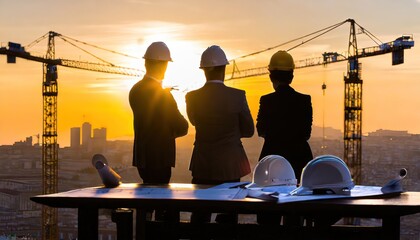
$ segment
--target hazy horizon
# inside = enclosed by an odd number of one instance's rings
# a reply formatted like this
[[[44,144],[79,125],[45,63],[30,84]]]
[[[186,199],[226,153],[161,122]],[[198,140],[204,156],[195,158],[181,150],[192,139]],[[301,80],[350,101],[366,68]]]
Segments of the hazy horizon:
[[[258,1],[212,1],[124,0],[119,2],[94,0],[63,2],[49,0],[35,1],[12,1],[0,0],[0,44],[5,47],[8,41],[21,43],[25,46],[51,30],[81,41],[134,56],[139,59],[100,53],[94,53],[117,65],[144,69],[141,58],[148,45],[154,41],[165,41],[169,47],[174,61],[169,64],[164,84],[168,86],[176,86],[182,91],[172,91],[181,111],[185,115],[185,93],[201,86],[204,81],[204,75],[198,67],[201,54],[206,47],[215,44],[220,45],[230,59],[274,46],[351,18],[384,42],[390,42],[404,34],[413,34],[415,42],[420,30],[420,0],[407,0],[403,2],[385,0],[380,3],[357,0],[351,2],[311,1],[280,1],[276,0]],[[132,85],[140,79],[75,69],[58,66],[58,143],[66,147],[70,140],[70,128],[85,122],[94,123],[93,128],[107,128],[108,140],[133,136],[132,115],[128,102],[128,93]],[[361,58],[363,87],[363,135],[381,128],[420,134],[420,99],[418,95],[420,88],[419,78],[420,74],[420,47],[415,47],[404,52],[405,64],[391,66],[391,54]],[[6,55],[0,57],[0,145],[11,144],[37,134],[42,134],[42,63],[18,59],[16,64],[6,64]],[[296,70],[292,85],[297,91],[311,95],[314,112],[314,125],[331,127],[343,131],[344,111],[344,76],[347,66],[345,62]],[[324,52],[346,52],[348,47],[349,23],[319,38],[290,51],[296,61],[319,56]],[[225,82],[227,85],[245,90],[254,120],[257,113],[260,97],[273,91],[267,75]],[[56,58],[64,58],[82,61],[92,61],[92,57],[57,38],[56,43]],[[280,48],[237,61],[239,70],[267,65],[271,54]],[[26,49],[33,54],[42,55],[46,53],[46,40]],[[375,42],[362,34],[357,34],[359,48],[375,46]],[[321,88],[324,82],[328,86],[324,93]],[[295,44],[281,47],[286,50]],[[331,11],[331,9],[341,9],[346,11]]]

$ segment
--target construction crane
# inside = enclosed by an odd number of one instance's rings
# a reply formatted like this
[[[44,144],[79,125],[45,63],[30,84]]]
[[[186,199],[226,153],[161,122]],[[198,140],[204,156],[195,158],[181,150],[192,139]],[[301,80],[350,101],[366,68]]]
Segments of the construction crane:
[[[286,51],[289,51],[314,39],[348,22],[350,23],[350,31],[347,54],[340,54],[336,52],[324,52],[321,57],[304,59],[304,60],[295,61],[295,67],[297,69],[316,66],[325,65],[338,62],[347,61],[347,73],[344,77],[344,137],[344,160],[351,170],[353,179],[357,184],[361,184],[362,134],[362,92],[361,65],[358,59],[362,58],[392,53],[392,65],[402,64],[404,61],[404,50],[409,49],[414,46],[413,35],[404,35],[393,41],[379,44],[376,37],[352,19],[348,19],[344,21],[299,38],[294,39],[285,43],[256,52],[242,56],[232,60],[233,64],[232,74],[226,78],[231,80],[268,74],[268,70],[266,66],[241,70],[240,71],[235,61],[240,58],[245,58],[251,56],[283,46],[292,42],[316,35],[308,40],[304,41]],[[360,33],[366,34],[377,44],[376,46],[358,49],[356,35],[356,25],[361,29]]]
[[[105,63],[95,63],[55,58],[55,37],[59,37],[65,41],[76,47],[78,46],[68,40],[79,42],[80,41],[66,37],[56,32],[50,31],[29,45],[40,42],[42,40],[48,38],[47,52],[45,56],[36,56],[26,51],[24,47],[17,43],[9,42],[7,47],[0,47],[0,54],[7,55],[7,63],[16,63],[16,58],[20,58],[43,63],[43,80],[42,84],[43,104],[43,124],[42,147],[42,188],[43,194],[49,194],[56,193],[58,189],[58,172],[57,113],[58,77],[57,66],[61,66],[98,72],[117,74],[138,77],[142,75],[141,71],[137,69],[118,66],[105,61],[82,49],[85,52],[99,59]],[[42,239],[47,240],[53,240],[58,239],[58,226],[57,222],[58,214],[56,208],[42,206]],[[127,55],[100,48],[100,49],[127,56]]]

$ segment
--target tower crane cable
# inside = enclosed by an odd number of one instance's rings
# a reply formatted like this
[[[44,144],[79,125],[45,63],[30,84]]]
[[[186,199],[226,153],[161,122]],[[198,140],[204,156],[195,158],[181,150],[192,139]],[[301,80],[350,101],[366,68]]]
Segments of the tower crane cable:
[[[101,47],[85,42],[60,34],[58,34],[58,37],[59,35],[61,39],[66,38],[73,41],[86,45],[102,50],[116,54],[127,57],[137,59],[141,59],[141,58],[134,56],[129,55],[124,53],[116,52],[118,51],[111,50]]]
[[[304,41],[293,47],[288,49],[287,51],[293,50],[293,49],[298,47],[306,43],[327,33],[333,30],[350,21],[350,19],[346,20],[341,22],[319,30],[303,36],[288,41],[277,45],[272,47],[271,47],[258,51],[248,54],[237,57],[233,59],[229,60],[229,62],[233,62],[235,66],[236,64],[235,60],[239,59],[244,58],[262,53],[288,44],[308,37],[317,34],[319,34],[309,39]],[[363,33],[367,35],[375,44],[380,45],[378,41],[382,44],[383,42],[365,28],[355,22],[356,25],[361,29]]]
[[[49,36],[49,33],[47,33],[45,34],[32,42],[25,46],[26,50],[27,49],[31,47],[40,42]]]
[[[301,39],[311,36],[320,32],[327,31],[329,30],[330,31],[340,26],[349,21],[350,20],[345,20],[345,21],[338,23],[311,33],[298,38],[293,39],[283,43],[279,44],[275,46],[271,47],[258,51],[248,54],[229,60],[229,62],[235,61],[235,60],[239,59],[244,58],[262,53],[268,51],[272,50],[279,47],[283,46]]]
[[[337,24],[337,25],[331,28],[330,28],[323,32],[305,41],[303,41],[299,44],[298,44],[293,47],[288,49],[287,51],[293,50],[293,49],[298,47],[308,42],[313,40],[314,39],[319,37],[337,28],[346,22],[347,21],[340,23],[342,24]],[[312,33],[311,35],[313,35]]]
[[[79,43],[105,51],[110,52],[114,54],[120,55],[125,57],[137,59],[141,59],[141,58],[122,53],[112,50],[111,50],[101,47],[85,42],[66,36],[59,33],[53,32],[52,31],[53,34],[69,44],[88,54],[97,59],[105,63],[110,66],[115,66],[114,64],[103,59],[80,47],[75,44],[76,43],[70,42],[73,41]],[[27,49],[30,48],[36,44],[47,38],[49,36],[50,32],[48,32],[24,47]]]
[[[97,56],[82,48],[78,46],[64,38],[60,35],[57,36],[59,37],[64,41],[75,47],[84,52],[105,63],[111,66],[115,66],[115,65]]]
[[[257,67],[239,70],[239,68],[236,60],[239,59],[244,58],[262,53],[285,45],[301,39],[306,39],[306,38],[316,34],[317,35],[309,39],[303,41],[297,45],[286,50],[290,51],[306,43],[327,33],[335,29],[348,22],[352,23],[358,26],[361,30],[360,34],[364,34],[370,38],[378,47],[384,43],[369,31],[357,23],[352,19],[346,19],[346,20],[314,32],[291,40],[272,47],[271,47],[258,51],[244,55],[229,60],[233,66],[231,75],[228,80],[231,80],[245,77],[250,76],[262,75],[267,74],[266,67]],[[335,53],[336,57],[340,56],[344,57],[339,61],[347,60],[348,58],[347,54],[341,54]],[[308,62],[308,59],[304,60]],[[319,63],[314,65],[320,65]],[[251,74],[246,74],[249,72]],[[243,74],[245,71],[245,75]],[[325,58],[324,63],[325,65]]]
[[[362,28],[362,33],[364,33],[373,41],[378,45],[383,44],[383,42],[373,34],[363,27],[356,22],[355,23],[361,30]],[[377,42],[378,40],[380,43],[380,44]]]

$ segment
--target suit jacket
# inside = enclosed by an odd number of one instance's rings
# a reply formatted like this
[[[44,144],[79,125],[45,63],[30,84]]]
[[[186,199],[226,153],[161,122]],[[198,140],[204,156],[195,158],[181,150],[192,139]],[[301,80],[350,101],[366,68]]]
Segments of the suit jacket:
[[[133,165],[141,168],[154,167],[175,167],[175,138],[186,135],[188,130],[188,122],[181,114],[178,109],[177,105],[170,91],[162,88],[160,83],[146,76],[142,80],[136,83],[132,88],[129,95],[130,105],[132,109],[134,118],[134,136],[133,159]]]
[[[272,93],[261,97],[256,127],[259,135],[265,139],[261,154],[260,159],[267,155],[274,154],[283,156],[290,162],[298,179],[299,179],[303,167],[313,158],[311,149],[308,143],[311,134],[312,120],[312,112],[311,97],[297,92],[288,85],[286,86],[280,86]]]
[[[245,137],[251,137],[254,133],[254,123],[246,100],[245,91],[232,88],[225,86],[222,81],[212,81],[206,83],[203,87],[197,90],[189,92],[186,96],[187,115],[190,121],[196,128],[196,134],[193,152],[190,167],[193,177],[202,179],[213,180],[227,180],[238,179],[250,173],[250,167],[249,162],[241,142],[240,138]]]

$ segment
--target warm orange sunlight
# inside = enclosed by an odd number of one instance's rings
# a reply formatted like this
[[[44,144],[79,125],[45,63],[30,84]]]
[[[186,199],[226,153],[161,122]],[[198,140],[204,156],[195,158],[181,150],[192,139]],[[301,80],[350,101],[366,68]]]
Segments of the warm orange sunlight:
[[[394,186],[392,195],[386,193],[384,207],[351,217],[358,221],[339,221],[335,224],[336,217],[346,217],[351,208],[341,211],[345,216],[339,216],[330,210],[331,219],[324,221],[313,217],[305,226],[295,226],[308,233],[327,237],[333,226],[335,235],[392,236],[391,239],[419,239],[420,213],[399,217],[411,210],[414,192],[420,197],[419,162],[420,162],[420,0],[349,1],[314,0],[0,0],[0,239],[230,239],[233,238],[268,239],[296,234],[282,231],[277,233],[274,225],[284,226],[284,217],[258,213],[269,206],[285,203],[259,193],[247,195],[240,188],[220,192],[190,192],[210,185],[238,181],[260,184],[254,174],[263,157],[270,154],[282,155],[271,159],[282,165],[288,161],[287,178],[294,174],[300,186],[305,178],[304,164],[311,159],[326,154],[342,158],[356,187],[365,186],[369,193],[385,184]],[[93,199],[48,199],[86,190]],[[107,173],[112,169],[121,177],[118,188],[108,188]],[[201,55],[212,45],[220,46],[203,54],[203,68],[227,64],[225,74],[219,68],[200,70]],[[403,167],[409,174],[395,186],[389,183]],[[106,158],[108,170],[92,162],[97,153]],[[401,206],[389,206],[396,211],[383,214],[393,200],[388,201],[388,196],[401,201]],[[224,77],[224,87],[220,81],[206,85],[206,73],[209,79]],[[201,226],[214,225],[221,231],[200,231]],[[248,200],[261,202],[250,210],[246,208]],[[238,231],[249,225],[250,236]],[[141,209],[140,198],[152,209]],[[203,198],[203,205],[186,206]],[[140,224],[126,224],[135,216]],[[319,232],[318,223],[329,227]],[[344,230],[341,224],[355,224]],[[187,95],[191,123],[186,108]],[[172,191],[156,188],[156,183]],[[147,77],[144,57],[147,51]],[[127,192],[126,196],[118,195],[121,190]],[[222,189],[230,184],[209,189]]]
[[[139,57],[139,59],[125,59],[124,66],[135,68],[139,68],[144,70],[144,64],[143,55],[147,48],[152,42],[159,41],[163,41],[169,47],[173,61],[168,64],[168,68],[163,83],[163,88],[173,88],[172,93],[176,101],[181,112],[185,115],[185,96],[186,92],[196,89],[202,86],[205,80],[204,75],[199,68],[199,64],[201,53],[208,46],[203,46],[197,41],[183,40],[183,36],[189,29],[183,29],[183,26],[172,23],[158,22],[150,22],[146,27],[141,30],[140,34],[148,33],[136,44],[132,44],[124,47],[122,51]],[[131,88],[139,79],[124,79],[122,84],[126,88],[123,90],[127,93]]]
[[[167,44],[171,51],[173,62],[169,63],[163,86],[173,88],[172,93],[176,101],[181,112],[185,115],[185,94],[189,91],[199,88],[204,84],[205,80],[204,75],[199,68],[199,64],[202,48],[197,43],[185,41],[175,41],[167,40]]]
[[[18,17],[4,12],[0,37],[1,46],[6,46],[9,40],[27,45],[50,30],[72,38],[131,56],[115,55],[106,51],[104,56],[99,51],[98,56],[116,65],[144,70],[143,56],[148,46],[154,41],[163,41],[169,46],[173,60],[168,66],[163,86],[170,88],[181,112],[185,115],[185,93],[202,86],[206,80],[199,66],[201,54],[209,46],[214,44],[222,47],[229,60],[277,45],[345,19],[341,14],[321,14],[317,21],[296,20],[288,13],[278,18],[272,18],[271,7],[261,8],[262,14],[255,11],[256,3],[242,5],[250,11],[227,12],[223,10],[208,13],[209,17],[198,13],[198,9],[212,8],[213,4],[194,3],[192,8],[186,3],[172,4],[164,9],[162,3],[147,3],[133,1],[129,5],[126,1],[118,6],[127,11],[115,18],[116,8],[103,6],[96,9],[103,14],[92,19],[91,14],[85,16],[76,12],[71,14],[53,12],[60,15],[56,23],[36,21],[32,24],[10,22]],[[58,66],[59,93],[58,98],[58,140],[61,146],[69,146],[70,127],[80,127],[83,122],[91,122],[94,128],[107,128],[107,139],[133,139],[132,114],[128,101],[128,94],[131,88],[143,76],[133,77],[89,71]],[[405,51],[405,64],[392,67],[390,54],[362,59],[363,69],[363,135],[378,129],[405,130],[411,133],[418,133],[420,114],[412,109],[418,109],[420,101],[418,97],[418,55],[420,47]],[[18,59],[16,64],[7,64],[5,56],[0,57],[0,107],[2,111],[0,122],[0,144],[10,144],[42,132],[42,63]],[[346,63],[297,69],[292,85],[297,91],[311,95],[314,112],[314,126],[326,126],[343,130],[343,76],[346,71]],[[296,61],[319,56],[324,52],[347,52],[349,28],[345,26],[320,38],[293,49],[291,53]],[[401,19],[392,23],[386,23],[377,18],[367,18],[362,14],[354,14],[353,18],[367,28],[384,42],[392,41],[402,34],[409,33],[415,36],[418,29],[404,23]],[[226,85],[245,90],[254,120],[258,111],[260,97],[273,91],[268,75],[226,81]],[[99,62],[93,57],[57,38],[56,45],[56,57],[84,61]],[[266,66],[271,56],[275,51],[293,46],[283,46],[266,52],[237,60],[237,68],[242,71],[248,68]],[[372,40],[358,33],[358,47],[362,48],[375,45]],[[45,40],[27,50],[38,55],[45,55]],[[77,14],[84,18],[79,22],[70,20]],[[234,67],[231,63],[227,68],[227,79]],[[324,96],[321,88],[323,82],[328,86]],[[182,15],[184,10],[190,15]],[[80,7],[82,3],[73,3]],[[36,13],[44,12],[48,7]]]
[[[131,109],[128,102],[128,94],[131,88],[143,76],[135,77],[105,74],[68,69],[60,67],[60,97],[59,108],[66,111],[59,111],[59,130],[60,134],[59,141],[64,146],[69,145],[70,133],[70,128],[80,126],[84,121],[91,122],[94,128],[107,127],[107,138],[112,139],[132,139],[133,134]],[[150,26],[141,29],[141,36],[145,31],[149,34],[137,42],[121,46],[118,51],[134,57],[117,56],[113,62],[120,66],[139,69],[144,73],[145,69],[143,55],[147,48],[154,41],[164,41],[169,47],[173,61],[169,63],[163,84],[164,88],[173,88],[172,93],[182,114],[186,117],[185,96],[187,92],[202,86],[205,80],[204,75],[199,68],[199,64],[201,53],[207,46],[201,46],[200,42],[182,39],[181,33],[175,33],[171,29],[180,27],[171,23],[154,23],[145,24]],[[72,79],[73,72],[81,76],[83,80],[78,80],[79,83],[67,82]],[[74,96],[74,92],[78,92],[76,99]]]

